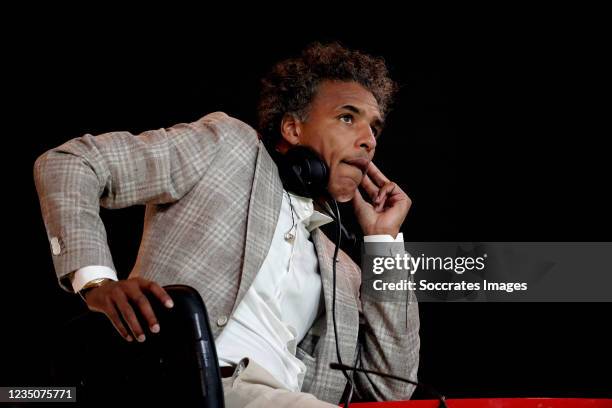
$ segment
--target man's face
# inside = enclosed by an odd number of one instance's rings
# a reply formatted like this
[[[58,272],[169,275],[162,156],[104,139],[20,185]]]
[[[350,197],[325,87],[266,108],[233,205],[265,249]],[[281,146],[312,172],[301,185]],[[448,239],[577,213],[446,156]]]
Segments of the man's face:
[[[382,121],[377,101],[372,93],[356,82],[323,81],[312,101],[306,122],[296,122],[294,142],[296,138],[300,145],[306,145],[317,151],[326,162],[330,170],[328,189],[332,196],[339,202],[345,202],[352,199],[374,154],[376,143],[376,138],[382,129]]]

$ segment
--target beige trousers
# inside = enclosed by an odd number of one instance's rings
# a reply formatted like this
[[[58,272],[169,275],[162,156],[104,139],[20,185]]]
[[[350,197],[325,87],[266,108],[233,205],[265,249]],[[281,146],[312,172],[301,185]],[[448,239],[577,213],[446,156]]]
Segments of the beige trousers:
[[[252,360],[243,359],[236,369],[233,376],[222,379],[226,408],[270,408],[274,407],[323,408],[337,408],[337,406],[317,399],[314,395],[306,393],[289,391],[281,384],[265,369]]]

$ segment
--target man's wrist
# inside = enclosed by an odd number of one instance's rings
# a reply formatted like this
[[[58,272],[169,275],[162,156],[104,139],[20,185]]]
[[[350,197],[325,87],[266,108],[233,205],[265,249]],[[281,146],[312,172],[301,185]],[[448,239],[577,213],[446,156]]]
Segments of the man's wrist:
[[[86,294],[90,291],[94,289],[102,286],[114,280],[108,278],[97,278],[86,283],[78,292],[82,299],[86,301]]]
[[[389,235],[395,240],[400,231],[396,229],[390,230],[392,229],[377,229],[379,230],[374,230],[363,233],[367,236],[372,235]]]
[[[96,279],[103,278],[108,278],[117,281],[118,279],[116,272],[111,267],[100,265],[88,265],[80,268],[70,275],[71,283],[74,293],[78,293],[87,283]]]
[[[363,239],[365,243],[395,243],[399,242],[404,243],[403,233],[399,232],[395,238],[388,234],[380,235],[364,235]]]

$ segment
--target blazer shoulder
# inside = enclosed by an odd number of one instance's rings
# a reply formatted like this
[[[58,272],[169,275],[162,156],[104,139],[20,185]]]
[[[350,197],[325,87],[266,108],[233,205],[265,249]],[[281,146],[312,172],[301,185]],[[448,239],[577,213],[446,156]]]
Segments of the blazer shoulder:
[[[249,143],[258,144],[259,138],[257,131],[253,127],[246,123],[221,111],[217,111],[206,115],[199,119],[197,123],[203,126],[216,129],[232,137],[238,138],[240,141]]]

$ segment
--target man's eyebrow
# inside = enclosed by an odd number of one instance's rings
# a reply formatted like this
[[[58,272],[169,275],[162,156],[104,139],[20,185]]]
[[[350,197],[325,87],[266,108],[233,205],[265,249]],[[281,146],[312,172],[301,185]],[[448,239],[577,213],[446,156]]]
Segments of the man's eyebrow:
[[[345,105],[339,108],[342,109],[347,110],[359,115],[363,115],[363,112],[358,108],[352,105]],[[376,116],[374,120],[372,122],[373,125],[379,128],[379,130],[383,128],[384,126],[384,121],[378,116]]]

